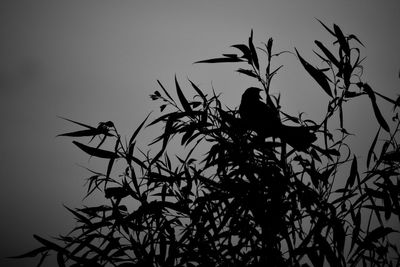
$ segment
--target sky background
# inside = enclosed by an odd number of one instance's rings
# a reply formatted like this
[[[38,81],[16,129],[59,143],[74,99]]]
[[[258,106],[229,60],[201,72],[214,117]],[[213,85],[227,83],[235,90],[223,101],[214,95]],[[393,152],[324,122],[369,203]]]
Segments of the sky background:
[[[314,18],[319,18],[328,25],[338,24],[344,32],[356,34],[366,46],[361,53],[367,57],[364,66],[364,79],[377,91],[395,99],[400,91],[398,74],[400,67],[400,2],[396,0],[374,1],[366,0],[316,1],[230,1],[226,0],[200,1],[109,1],[0,0],[0,120],[2,124],[0,135],[0,208],[2,212],[0,223],[0,266],[33,266],[32,261],[8,261],[2,257],[18,254],[37,247],[38,243],[32,238],[33,234],[49,237],[67,233],[74,225],[73,217],[62,206],[79,207],[96,201],[82,201],[85,192],[84,181],[90,174],[78,165],[92,166],[96,163],[75,147],[69,138],[55,137],[60,133],[77,130],[76,126],[58,118],[62,116],[94,125],[101,121],[113,121],[123,135],[129,136],[149,112],[159,108],[148,96],[158,89],[156,79],[160,80],[174,92],[174,74],[181,82],[181,86],[188,97],[192,92],[187,83],[187,76],[206,91],[210,92],[211,83],[227,105],[233,108],[238,106],[242,92],[251,85],[248,79],[234,72],[236,65],[191,64],[196,61],[216,57],[224,53],[235,52],[229,45],[247,42],[251,29],[254,29],[254,43],[259,45],[270,37],[274,38],[275,49],[294,51],[295,46],[308,61],[319,63],[311,51],[316,48],[313,42],[317,39],[326,44],[332,44],[332,38]],[[295,57],[287,54],[280,57],[276,63],[286,65],[272,83],[272,93],[281,93],[283,109],[293,115],[303,110],[310,118],[319,121],[329,98],[308,75]],[[351,140],[359,153],[365,152],[378,128],[369,102],[366,96],[346,106],[346,129],[357,135]],[[158,134],[150,129],[138,138],[145,143]],[[382,107],[383,114],[390,116],[390,106]],[[361,155],[361,164],[365,164],[366,155]]]

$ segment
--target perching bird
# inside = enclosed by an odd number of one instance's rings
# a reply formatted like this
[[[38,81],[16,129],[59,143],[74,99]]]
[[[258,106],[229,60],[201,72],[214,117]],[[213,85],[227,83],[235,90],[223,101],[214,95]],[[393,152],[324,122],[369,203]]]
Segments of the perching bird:
[[[250,87],[243,93],[239,109],[239,113],[244,125],[251,130],[255,131],[259,135],[266,138],[269,137],[280,138],[282,142],[286,142],[296,150],[305,151],[317,139],[314,133],[310,132],[309,127],[301,126],[291,126],[283,125],[280,119],[279,112],[269,97],[267,99],[267,104],[261,101],[260,93],[261,89],[254,87]]]

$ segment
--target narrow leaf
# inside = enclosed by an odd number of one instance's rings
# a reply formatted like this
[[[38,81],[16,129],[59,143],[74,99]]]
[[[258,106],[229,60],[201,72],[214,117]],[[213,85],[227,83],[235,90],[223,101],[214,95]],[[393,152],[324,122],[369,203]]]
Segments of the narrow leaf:
[[[207,100],[204,94],[197,85],[196,85],[189,79],[188,79],[194,89],[202,99],[204,103],[205,102],[207,101]]]
[[[59,136],[76,137],[94,136],[106,133],[104,130],[96,128],[91,129],[72,132],[56,135]],[[108,134],[109,136],[111,135],[109,134]]]
[[[350,39],[353,39],[357,41],[358,43],[364,47],[365,47],[363,43],[358,39],[358,37],[353,34],[351,34],[347,37]]]
[[[243,58],[244,58],[248,60],[249,62],[251,59],[251,52],[250,50],[246,45],[242,44],[236,44],[238,45],[234,45],[230,46],[238,49],[243,53],[242,59]]]
[[[369,149],[367,157],[367,168],[369,168],[369,164],[371,159],[372,154],[374,153],[374,149],[377,141],[378,135],[379,137],[380,129],[381,129],[380,126],[374,138],[370,148]]]
[[[336,67],[340,69],[341,67],[338,61],[335,57],[322,43],[317,40],[314,40],[315,43],[327,57]]]
[[[369,245],[373,242],[377,241],[379,239],[384,237],[393,232],[398,232],[392,229],[393,228],[380,226],[370,232],[368,234],[365,238],[363,243],[361,244],[363,247],[367,247]]]
[[[26,253],[16,256],[12,256],[7,258],[14,258],[14,259],[18,258],[22,258],[35,257],[39,254],[49,250],[49,248],[45,247],[42,247],[35,249]]]
[[[47,240],[36,235],[34,235],[34,238],[48,248],[58,252],[59,251],[65,251],[65,249],[54,243]]]
[[[177,80],[176,75],[175,77],[175,82],[177,94],[180,101],[184,110],[189,113],[193,111],[192,110],[190,106],[181,89]]]
[[[140,131],[142,128],[144,124],[147,120],[151,113],[149,113],[146,117],[134,132],[131,137],[129,141],[129,145],[131,145],[135,139],[137,135]]]
[[[58,117],[64,120],[66,120],[75,124],[85,127],[89,129],[96,129],[96,128],[82,123],[75,121],[74,121],[70,119],[59,116]]]
[[[258,78],[258,77],[252,70],[244,69],[241,68],[237,70],[237,72],[247,75],[254,78]]]
[[[118,158],[118,155],[114,152],[104,150],[87,146],[83,144],[76,141],[73,141],[73,145],[74,144],[80,148],[82,150],[88,154],[95,157],[111,159],[114,158]]]
[[[353,184],[354,186],[355,179],[358,175],[357,160],[356,156],[354,156],[353,159],[350,171],[350,174],[347,180],[346,187],[347,188],[352,188]]]
[[[350,50],[349,45],[343,33],[340,28],[340,27],[335,24],[334,25],[334,31],[339,43],[341,48],[342,48],[346,55],[350,55]]]
[[[375,115],[378,121],[382,128],[388,132],[390,132],[390,129],[388,125],[380,111],[378,106],[376,102],[376,99],[375,94],[371,87],[366,83],[364,83],[363,86],[364,91],[367,93],[371,101],[374,112]]]
[[[314,67],[302,58],[296,48],[296,52],[303,66],[306,70],[317,82],[322,88],[329,96],[333,97],[327,78],[323,72],[318,69]]]
[[[242,62],[243,60],[239,58],[225,57],[223,58],[216,58],[204,60],[198,61],[194,63],[227,63],[238,62]]]
[[[334,36],[335,36],[335,33],[330,29],[321,21],[318,19],[317,19],[320,24],[330,33]]]
[[[57,254],[57,263],[59,267],[64,267],[66,266],[65,263],[63,255],[64,254],[59,251]]]
[[[173,101],[172,97],[169,95],[168,91],[167,91],[159,80],[157,80],[157,82],[164,92],[168,98],[172,101]]]
[[[259,70],[259,65],[258,58],[255,47],[254,48],[253,39],[253,30],[251,30],[251,34],[249,38],[249,49],[250,47],[252,61],[257,70]]]

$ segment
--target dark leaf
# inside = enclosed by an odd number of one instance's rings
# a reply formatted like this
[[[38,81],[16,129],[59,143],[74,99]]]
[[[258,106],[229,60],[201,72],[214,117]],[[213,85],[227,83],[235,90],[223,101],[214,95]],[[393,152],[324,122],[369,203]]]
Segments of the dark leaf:
[[[306,70],[317,82],[322,88],[329,96],[333,97],[330,86],[328,82],[327,78],[323,72],[318,69],[317,69],[310,64],[302,58],[296,48],[296,52],[303,66]]]
[[[65,263],[63,255],[63,253],[59,251],[57,254],[57,263],[59,267],[64,267],[66,266]]]
[[[34,235],[34,238],[45,246],[49,249],[59,252],[60,251],[65,251],[65,249],[54,243],[47,240],[36,235]]]
[[[315,43],[327,57],[331,63],[332,62],[339,70],[341,67],[341,66],[338,61],[335,57],[322,43],[317,40],[315,40]]]
[[[372,243],[376,241],[381,238],[385,237],[389,234],[397,231],[389,227],[386,227],[380,226],[375,229],[369,232],[365,238],[361,245],[363,247],[367,247]]]
[[[123,187],[110,187],[105,189],[105,196],[106,198],[110,198],[121,199],[129,195],[129,192]]]
[[[388,125],[380,111],[378,106],[376,102],[376,99],[375,94],[371,87],[366,83],[364,83],[363,86],[364,91],[367,93],[371,101],[373,107],[374,113],[378,121],[382,128],[388,132],[390,132],[390,129]]]
[[[382,98],[387,101],[391,103],[396,106],[397,105],[399,104],[399,100],[397,99],[396,101],[390,98],[385,96],[378,92],[374,91],[374,93]]]
[[[189,113],[193,111],[192,110],[182,91],[177,80],[176,75],[175,77],[175,82],[177,94],[180,101],[182,105],[184,110]]]
[[[387,152],[380,157],[380,159],[388,163],[396,162],[400,162],[400,150],[396,151],[391,151]]]
[[[199,87],[193,83],[190,79],[188,79],[192,86],[198,94],[202,99],[205,104],[207,101],[206,97]]]
[[[367,157],[367,169],[369,166],[370,160],[373,153],[374,153],[374,149],[377,141],[378,135],[379,137],[380,129],[382,128],[379,128],[375,136],[370,148],[369,149]]]
[[[254,48],[253,39],[253,30],[251,30],[251,34],[249,38],[249,46],[251,54],[252,62],[257,70],[259,70],[259,65],[258,58],[255,47]]]
[[[349,40],[352,39],[356,40],[358,43],[364,47],[365,47],[363,43],[358,39],[358,37],[353,34],[350,34],[348,37]]]
[[[346,187],[347,188],[352,188],[354,184],[355,180],[355,178],[359,175],[358,172],[357,163],[357,159],[355,155],[353,158],[353,159],[350,171],[350,174],[347,180]]]
[[[273,38],[269,38],[266,46],[267,47],[267,51],[269,56],[272,56],[272,52]]]
[[[251,61],[251,52],[250,50],[246,45],[242,44],[238,44],[236,45],[232,45],[232,47],[239,49],[243,54],[242,58],[244,58],[248,60],[249,61]]]
[[[87,225],[91,225],[91,221],[80,213],[79,212],[69,208],[68,207],[64,205],[65,208],[73,214],[76,218],[78,222],[81,222]]]
[[[334,36],[335,36],[335,33],[330,29],[321,21],[318,19],[317,19],[320,24],[331,34]]]
[[[106,175],[106,179],[109,179],[110,177],[110,176],[112,169],[115,159],[116,158],[110,158],[107,168]]]
[[[129,141],[129,145],[131,145],[135,139],[137,135],[140,131],[142,128],[144,124],[147,120],[151,113],[149,113],[146,117],[134,132],[131,137]]]
[[[339,27],[335,24],[334,25],[334,29],[335,35],[337,38],[341,48],[345,53],[345,54],[349,56],[350,54],[350,50],[349,45],[343,33]]]
[[[390,198],[390,196],[386,190],[384,193],[384,195],[383,202],[385,210],[384,215],[385,215],[385,219],[388,220],[390,219],[392,212],[392,202]]]
[[[168,91],[167,91],[159,80],[157,80],[157,81],[159,85],[162,89],[166,95],[170,100],[174,102],[172,98],[169,94]]]
[[[102,158],[113,159],[115,159],[119,157],[115,152],[108,151],[96,148],[90,147],[76,141],[74,141],[72,142],[82,150],[91,156]]]
[[[35,257],[39,254],[49,250],[49,248],[45,247],[41,247],[36,249],[35,249],[31,251],[17,256],[12,256],[7,258],[22,258]]]
[[[108,132],[103,130],[103,129],[94,128],[92,129],[84,130],[72,132],[56,135],[59,136],[76,137],[93,136],[99,135],[102,134],[107,134],[108,136],[112,136]]]
[[[197,63],[227,63],[238,62],[242,62],[243,60],[239,58],[223,57],[225,58],[216,58],[205,60],[194,62]]]
[[[254,72],[254,71],[246,69],[243,69],[241,68],[237,70],[237,72],[247,75],[251,77],[258,78],[258,77]]]
[[[223,54],[224,57],[233,58],[239,59],[238,58],[237,54]]]
[[[85,127],[89,129],[96,129],[96,128],[82,123],[75,121],[72,120],[67,118],[61,117],[59,115],[59,118],[66,120],[75,124],[77,124],[81,126]]]

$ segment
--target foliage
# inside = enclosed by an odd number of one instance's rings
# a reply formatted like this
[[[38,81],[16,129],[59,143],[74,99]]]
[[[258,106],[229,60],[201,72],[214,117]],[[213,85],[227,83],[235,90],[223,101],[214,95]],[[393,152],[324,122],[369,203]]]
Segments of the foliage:
[[[400,121],[396,114],[392,131],[379,109],[376,96],[397,106],[395,101],[378,93],[362,80],[362,60],[359,46],[364,46],[355,35],[345,35],[336,24],[332,29],[320,22],[333,37],[335,45],[330,49],[319,41],[314,41],[319,50],[315,53],[322,62],[323,68],[315,67],[303,58],[298,52],[273,52],[273,40],[269,39],[263,47],[255,48],[252,32],[246,44],[232,45],[242,54],[225,54],[220,58],[204,60],[198,63],[239,63],[248,67],[238,68],[238,72],[256,79],[267,96],[279,108],[279,98],[272,98],[269,93],[271,82],[281,67],[273,68],[271,62],[284,53],[296,56],[306,71],[329,97],[326,113],[320,123],[281,112],[284,123],[312,128],[318,137],[317,141],[304,151],[298,151],[277,138],[260,139],[257,133],[245,128],[237,110],[224,108],[216,92],[207,94],[193,82],[188,80],[195,94],[191,99],[186,97],[175,77],[176,100],[158,80],[162,92],[156,90],[150,97],[159,102],[162,114],[146,126],[163,125],[165,130],[150,145],[149,153],[136,148],[136,137],[146,124],[148,116],[139,126],[128,141],[124,141],[112,122],[102,122],[96,127],[68,120],[86,129],[65,134],[61,136],[100,138],[97,147],[74,141],[76,146],[92,157],[107,159],[106,173],[91,170],[92,175],[88,180],[87,196],[97,191],[103,194],[108,204],[68,210],[74,215],[78,224],[68,235],[59,237],[58,243],[35,235],[41,247],[18,257],[31,257],[42,256],[39,265],[49,252],[55,252],[59,266],[214,266],[399,266],[398,223],[400,216],[400,183],[399,176],[400,150],[396,139]],[[344,103],[368,94],[376,118],[378,130],[367,155],[367,171],[360,174],[358,160],[345,140],[349,135],[344,126]],[[167,145],[172,142],[183,149],[172,158],[168,155]],[[116,174],[115,165],[117,161],[125,163],[126,168]],[[338,122],[340,126],[340,134],[330,129]],[[380,153],[377,145],[385,137]],[[153,157],[149,154],[156,149],[160,149]]]

